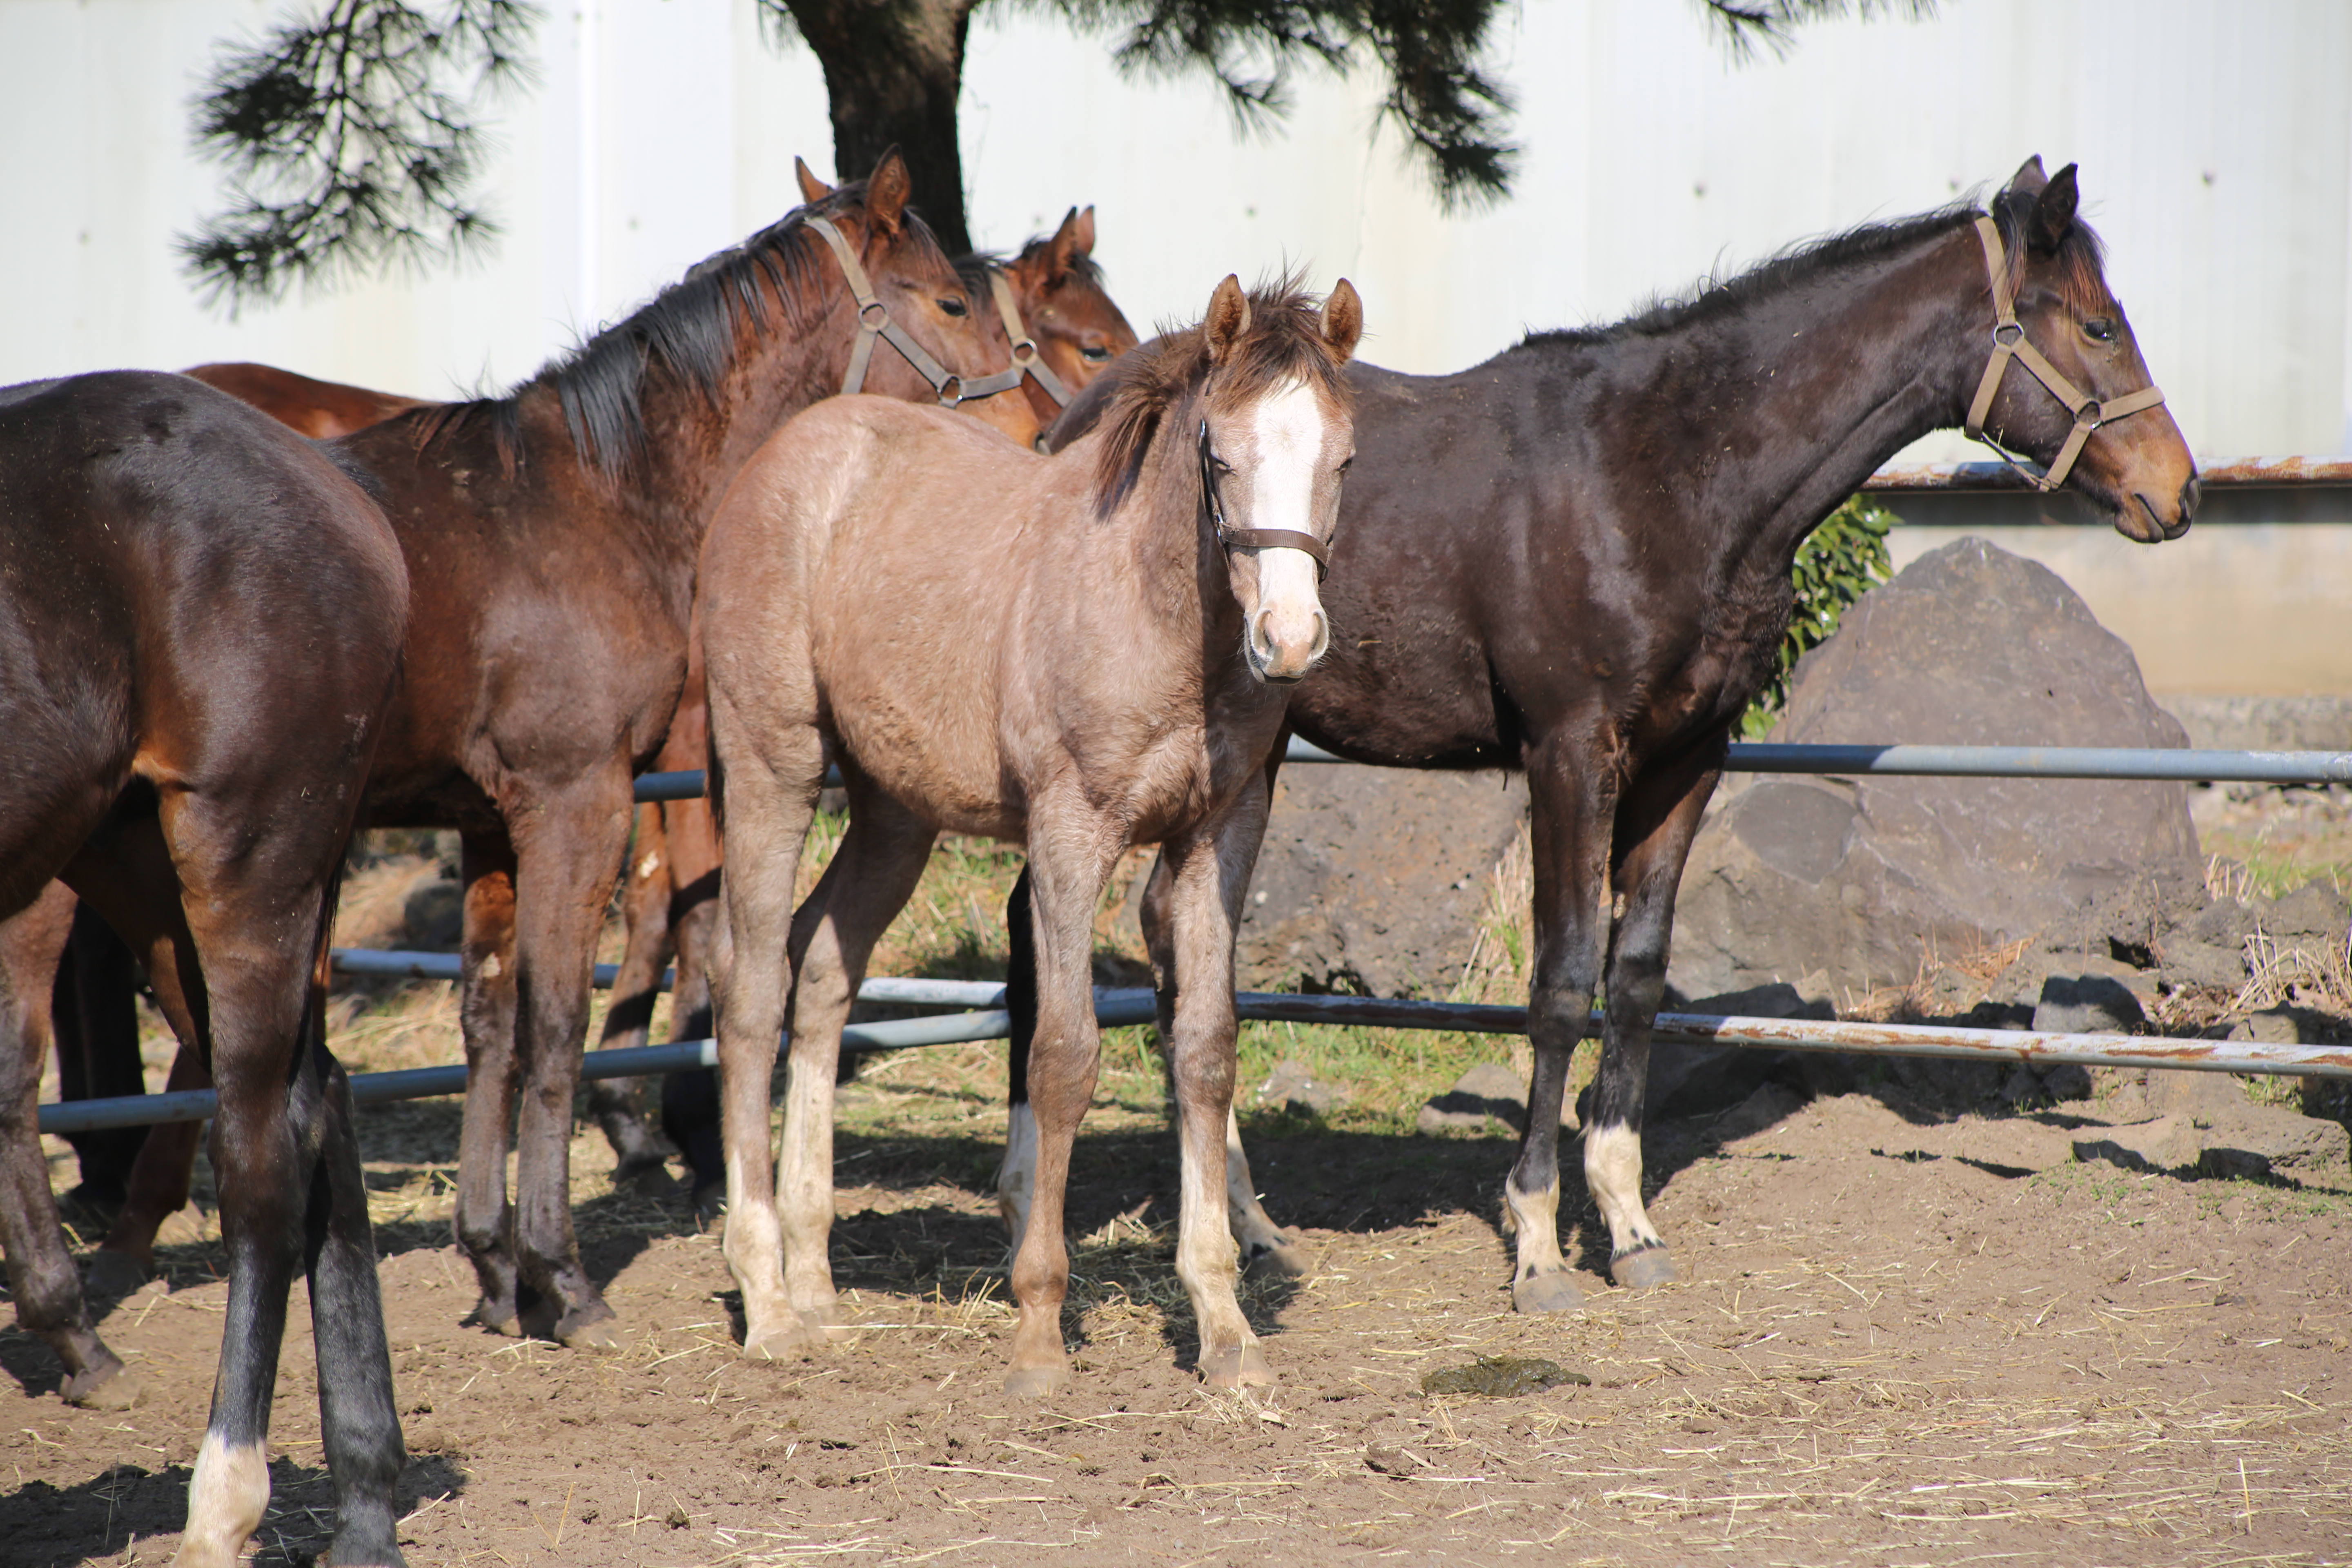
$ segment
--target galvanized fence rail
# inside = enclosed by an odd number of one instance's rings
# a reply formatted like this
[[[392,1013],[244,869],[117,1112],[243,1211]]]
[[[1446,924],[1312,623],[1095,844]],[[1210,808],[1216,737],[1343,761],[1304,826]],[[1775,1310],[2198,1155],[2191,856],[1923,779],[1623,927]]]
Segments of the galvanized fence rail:
[[[2108,1034],[2074,1034],[1662,1013],[1654,1029],[1657,1038],[1731,1046],[1997,1060],[2044,1066],[2069,1064],[2352,1078],[2352,1050]],[[1729,771],[1840,776],[1949,776],[2329,784],[2352,782],[2352,752],[1906,745],[1793,745],[1747,743],[1729,746]],[[1002,987],[989,983],[875,979],[861,991],[861,1001],[976,1009],[939,1016],[852,1025],[844,1032],[845,1051],[876,1051],[1007,1037]],[[1410,1000],[1246,993],[1236,998],[1242,1018],[1361,1026],[1525,1034],[1526,1009]],[[44,1104],[38,1121],[44,1133],[207,1119],[216,1104],[211,1090]],[[717,1065],[713,1041],[587,1052],[582,1077],[597,1079]],[[457,1065],[353,1076],[353,1098],[360,1104],[462,1093],[467,1068]],[[457,955],[377,950],[336,950],[334,968],[348,974],[456,981],[460,975]],[[1097,1016],[1105,1026],[1150,1023],[1153,1011],[1149,991],[1100,990]],[[698,798],[705,791],[699,770],[641,775],[635,796],[640,802]],[[1286,755],[1288,763],[1329,763],[1348,761],[1294,738]],[[612,985],[616,966],[598,965],[594,984]]]

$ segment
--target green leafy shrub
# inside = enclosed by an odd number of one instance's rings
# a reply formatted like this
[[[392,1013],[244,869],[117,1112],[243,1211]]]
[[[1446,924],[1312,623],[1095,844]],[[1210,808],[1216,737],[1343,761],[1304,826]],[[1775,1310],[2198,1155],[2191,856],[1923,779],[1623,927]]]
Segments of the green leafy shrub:
[[[1794,603],[1771,682],[1748,708],[1740,723],[1743,736],[1753,740],[1768,732],[1787,701],[1790,674],[1801,655],[1827,639],[1836,630],[1846,609],[1892,572],[1886,538],[1897,517],[1858,494],[1841,505],[1801,544],[1792,569]]]

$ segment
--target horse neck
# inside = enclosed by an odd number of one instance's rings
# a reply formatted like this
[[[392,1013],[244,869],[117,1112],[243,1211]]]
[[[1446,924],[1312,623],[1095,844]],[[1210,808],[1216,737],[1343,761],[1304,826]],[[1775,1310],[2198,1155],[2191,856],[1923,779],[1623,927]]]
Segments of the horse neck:
[[[1722,521],[1717,565],[1784,574],[1803,537],[1902,447],[1937,428],[1958,425],[1986,360],[1990,313],[1981,249],[1966,222],[1894,254],[1807,279],[1758,303],[1738,319],[1698,329],[1715,340],[1691,357],[1666,349],[1650,387],[1657,429],[1673,429],[1703,409],[1706,430],[1755,445],[1752,458],[1730,446],[1714,452],[1661,447],[1680,472],[1662,477],[1659,491],[1686,494],[1696,516]]]
[[[691,573],[710,519],[736,474],[785,420],[841,388],[856,328],[854,303],[838,284],[794,323],[772,300],[766,330],[738,326],[738,353],[716,388],[708,395],[671,374],[649,374],[641,395],[646,437],[644,450],[617,482],[620,508],[639,522],[653,553]]]
[[[1121,510],[1133,512],[1130,531],[1141,621],[1170,638],[1202,647],[1207,668],[1238,646],[1243,616],[1231,584],[1226,560],[1202,506],[1195,436],[1202,412],[1198,395],[1187,395],[1163,416],[1139,473],[1135,488]]]

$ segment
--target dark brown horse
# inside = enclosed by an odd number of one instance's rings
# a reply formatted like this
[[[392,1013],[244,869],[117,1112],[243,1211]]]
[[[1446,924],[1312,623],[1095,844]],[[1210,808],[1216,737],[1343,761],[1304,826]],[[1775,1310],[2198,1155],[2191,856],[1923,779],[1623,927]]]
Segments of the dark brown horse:
[[[676,960],[671,1016],[673,1039],[703,1039],[711,1035],[707,963],[719,879],[718,844],[706,801],[696,799],[640,807],[625,883],[629,936],[598,1048],[643,1046],[665,966]],[[1092,253],[1096,238],[1092,208],[1072,209],[1054,236],[1032,239],[1010,258],[975,253],[956,261],[992,340],[1020,363],[1042,362],[1043,374],[1024,376],[1022,390],[1045,421],[1139,340],[1106,289]],[[716,1072],[702,1068],[664,1077],[660,1110],[662,1131],[687,1159],[696,1208],[713,1215],[724,1185]],[[621,1161],[614,1178],[659,1191],[668,1184],[660,1147],[646,1135],[635,1080],[601,1080],[591,1089],[592,1106]],[[685,690],[655,770],[699,769],[707,755],[707,720],[698,647],[692,652]],[[802,165],[802,189],[814,201],[831,193]],[[1004,281],[1009,312],[994,305],[997,275]],[[1024,342],[1034,346],[1034,361],[1020,353]]]
[[[1019,1311],[1008,1390],[1044,1394],[1068,1382],[1059,1315],[1068,1282],[1061,1209],[1072,1142],[1095,1085],[1098,1047],[1090,985],[1091,919],[1110,867],[1130,843],[1162,841],[1179,871],[1171,917],[1187,984],[1170,1043],[1183,1132],[1185,1194],[1177,1265],[1200,1321],[1202,1375],[1220,1387],[1271,1379],[1233,1291],[1234,1256],[1217,1202],[1233,1066],[1232,933],[1265,815],[1263,763],[1280,730],[1284,693],[1321,655],[1328,633],[1316,589],[1352,442],[1340,369],[1360,332],[1360,305],[1344,281],[1321,310],[1286,288],[1247,297],[1227,278],[1199,330],[1171,337],[1137,369],[1098,437],[1044,458],[932,412],[869,399],[838,399],[787,426],[738,479],[706,545],[699,615],[709,693],[711,800],[729,856],[715,978],[728,1176],[725,1253],[743,1292],[747,1356],[776,1355],[839,1328],[826,1246],[833,1215],[832,1103],[840,1036],[873,943],[911,893],[940,830],[1025,841],[1031,858],[1039,931],[1035,1210],[1012,1271]],[[840,765],[851,800],[851,826],[814,893],[794,915],[796,864],[830,756]],[[770,1078],[789,1000],[793,1035],[782,1162],[771,1184]]]
[[[262,1520],[269,1491],[266,1439],[289,1286],[299,1268],[310,1281],[326,1453],[341,1502],[333,1555],[341,1563],[396,1563],[394,1485],[404,1462],[348,1086],[323,1043],[320,985],[337,878],[399,673],[409,590],[402,555],[383,514],[352,479],[299,437],[246,405],[182,376],[113,372],[0,390],[0,917],[37,908],[59,945],[70,907],[53,878],[88,900],[146,960],[159,1005],[219,1089],[211,1144],[231,1272],[222,1355],[177,1563],[228,1568]],[[40,1057],[9,1051],[0,1091],[8,1265],[20,1319],[68,1363],[67,1397],[89,1401],[124,1374],[92,1331],[59,1233],[34,1125]],[[14,997],[18,1043],[40,1040]]]
[[[1514,1298],[1520,1311],[1566,1310],[1581,1301],[1559,1253],[1557,1132],[1568,1066],[1597,990],[1606,991],[1602,1054],[1583,1154],[1588,1186],[1611,1233],[1612,1279],[1640,1288],[1677,1278],[1642,1199],[1640,1141],[1651,1026],[1663,995],[1676,884],[1735,722],[1769,679],[1790,609],[1792,558],[1807,533],[1899,447],[1933,430],[1970,425],[2043,461],[2076,454],[2058,476],[2130,539],[2152,543],[2186,531],[2198,499],[2194,461],[2168,414],[2139,398],[2151,378],[2103,274],[2099,241],[2077,218],[2074,167],[2047,180],[2035,159],[1991,203],[1992,243],[1977,210],[1965,205],[1835,236],[1609,329],[1543,334],[1455,376],[1417,377],[1352,366],[1361,458],[1349,482],[1328,593],[1334,650],[1289,706],[1294,732],[1348,760],[1391,767],[1526,770],[1532,801],[1536,966],[1529,1005],[1536,1068],[1523,1145],[1506,1188],[1505,1226],[1517,1233]],[[1229,1153],[1231,1216],[1246,1252],[1276,1252],[1284,1239],[1258,1208],[1236,1133]],[[1992,350],[2017,332],[2090,400],[2080,413]],[[1165,1006],[1171,973],[1166,868],[1156,871],[1142,909]],[[1085,429],[1121,377],[1115,369],[1055,428],[1056,441]],[[2003,296],[2013,297],[2016,329],[1997,328]]]
[[[87,904],[78,908],[61,886],[10,921],[0,923],[0,984],[13,1024],[0,1030],[0,1051],[9,1050],[26,1030],[46,1035],[55,1045],[65,1101],[144,1093],[134,994],[136,957]],[[134,1289],[151,1273],[153,1226],[188,1200],[189,1170],[202,1129],[194,1122],[156,1128],[123,1128],[68,1134],[81,1178],[65,1201],[79,1224],[115,1226],[90,1263],[90,1289],[103,1297]],[[427,403],[250,363],[196,365],[184,374],[236,397],[314,440],[346,435]],[[184,1050],[172,1088],[203,1088],[199,1058]],[[158,1147],[143,1167],[136,1164],[151,1137]]]

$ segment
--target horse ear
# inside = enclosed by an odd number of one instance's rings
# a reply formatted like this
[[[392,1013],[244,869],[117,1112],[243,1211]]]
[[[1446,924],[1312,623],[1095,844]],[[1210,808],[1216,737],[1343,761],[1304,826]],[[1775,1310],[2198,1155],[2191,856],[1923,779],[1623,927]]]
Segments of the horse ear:
[[[1322,314],[1324,337],[1338,361],[1344,363],[1352,356],[1362,331],[1362,309],[1360,298],[1350,282],[1343,277],[1325,300]]]
[[[2055,251],[2074,223],[2079,200],[2075,164],[2069,163],[2049,181],[2036,198],[2029,231],[2032,244],[2037,248]]]
[[[2028,195],[2037,195],[2048,183],[2040,156],[2036,154],[2028,158],[2020,167],[2005,190]]]
[[[1090,248],[1090,244],[1081,244],[1077,232],[1077,210],[1075,206],[1070,209],[1048,246],[1047,254],[1053,278],[1057,279],[1069,275]]]
[[[1224,364],[1249,329],[1251,319],[1250,303],[1235,275],[1230,274],[1221,283],[1213,293],[1202,328],[1213,364]]]
[[[1076,214],[1073,235],[1075,253],[1081,258],[1089,258],[1096,244],[1095,207],[1090,205]]]
[[[813,205],[834,194],[835,187],[826,184],[814,174],[803,160],[796,156],[794,162],[795,177],[804,203]]]
[[[868,180],[866,207],[869,221],[882,228],[894,230],[900,226],[906,205],[911,195],[911,177],[902,155],[895,144],[883,153]]]

